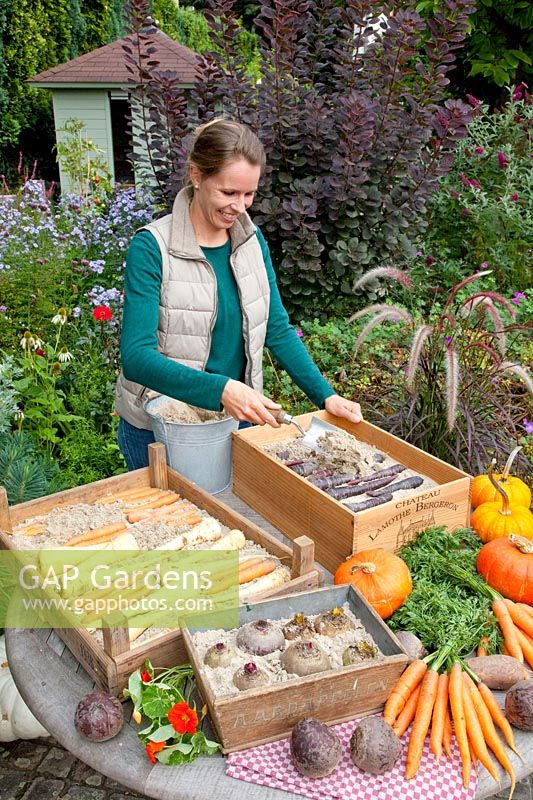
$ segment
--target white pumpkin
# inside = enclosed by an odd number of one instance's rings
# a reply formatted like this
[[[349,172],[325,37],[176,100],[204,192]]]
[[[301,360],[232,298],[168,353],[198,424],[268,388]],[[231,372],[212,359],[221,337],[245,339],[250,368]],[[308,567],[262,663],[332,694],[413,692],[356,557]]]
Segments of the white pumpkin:
[[[0,638],[0,742],[7,742],[19,739],[30,739],[50,735],[33,715],[23,700],[17,689],[10,671],[6,655],[5,638],[2,634]]]

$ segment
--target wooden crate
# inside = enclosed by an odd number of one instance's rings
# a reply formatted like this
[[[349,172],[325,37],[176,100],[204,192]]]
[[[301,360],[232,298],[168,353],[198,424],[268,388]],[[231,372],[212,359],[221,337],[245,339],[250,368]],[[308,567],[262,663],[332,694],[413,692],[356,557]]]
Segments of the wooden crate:
[[[267,426],[244,429],[233,434],[233,492],[291,539],[305,534],[315,541],[317,559],[332,572],[351,553],[377,547],[396,551],[421,530],[434,525],[441,525],[451,529],[469,524],[471,476],[367,422],[355,424],[322,411],[294,418],[307,430],[313,415],[349,432],[362,442],[372,445],[404,465],[432,479],[439,485],[423,494],[414,490],[411,496],[388,502],[376,507],[355,513],[339,502],[298,475],[261,449],[266,444],[299,436],[293,425],[274,429]]]
[[[175,491],[232,529],[240,529],[248,539],[264,547],[291,567],[291,581],[256,597],[275,596],[318,586],[323,583],[323,572],[314,566],[314,542],[303,535],[289,547],[166,465],[165,445],[158,443],[149,446],[149,467],[113,477],[9,507],[5,490],[0,486],[0,549],[14,549],[10,534],[14,528],[27,519],[50,512],[55,509],[79,503],[93,503],[109,494],[148,486]],[[57,631],[60,636],[85,669],[102,689],[114,695],[120,695],[127,684],[129,675],[149,657],[156,666],[169,666],[187,662],[187,657],[180,629],[176,629],[142,642],[130,642],[128,629],[116,627],[102,628],[103,648],[86,628],[64,628]]]
[[[212,721],[225,753],[240,750],[287,736],[298,721],[307,716],[317,718],[327,723],[337,723],[379,711],[407,664],[407,656],[395,636],[358,591],[350,584],[312,591],[244,606],[239,609],[240,625],[260,619],[274,620],[292,617],[297,612],[313,615],[347,603],[355,615],[371,635],[385,657],[383,661],[338,668],[306,677],[298,678],[225,697],[216,697],[208,682],[191,634],[196,629],[207,627],[206,618],[202,615],[188,617],[183,629],[184,640],[203,700],[207,703]]]

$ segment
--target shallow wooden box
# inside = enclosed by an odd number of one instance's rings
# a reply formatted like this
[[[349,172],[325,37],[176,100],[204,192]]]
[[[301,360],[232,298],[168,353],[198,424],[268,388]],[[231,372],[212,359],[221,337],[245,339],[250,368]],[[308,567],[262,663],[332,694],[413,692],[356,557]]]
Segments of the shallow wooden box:
[[[34,516],[50,513],[53,509],[79,503],[92,503],[110,493],[148,486],[175,491],[215,517],[224,525],[241,530],[249,540],[261,545],[291,568],[291,581],[257,597],[272,596],[300,591],[323,584],[323,572],[314,566],[314,543],[304,535],[295,541],[293,548],[289,547],[166,465],[165,445],[157,443],[149,446],[150,467],[102,480],[10,507],[4,489],[0,486],[0,549],[14,549],[10,534],[14,527]],[[156,666],[170,666],[188,661],[180,628],[140,642],[130,642],[128,629],[115,627],[102,628],[103,647],[86,628],[61,628],[57,633],[100,687],[111,694],[119,696],[127,685],[129,675],[149,657]]]
[[[395,636],[358,591],[351,584],[320,589],[243,606],[239,608],[240,625],[260,619],[274,620],[292,617],[297,612],[312,615],[348,603],[350,608],[373,638],[385,657],[383,661],[338,668],[306,677],[298,678],[225,697],[216,697],[208,683],[191,634],[198,629],[209,628],[209,615],[195,615],[188,617],[183,628],[183,635],[190,661],[194,669],[201,694],[209,709],[211,719],[225,753],[243,749],[288,736],[297,721],[309,716],[334,724],[381,710],[388,695],[407,664],[407,656]]]
[[[315,541],[316,557],[319,562],[334,572],[343,559],[355,552],[377,547],[396,552],[419,531],[434,525],[442,525],[449,529],[469,525],[471,476],[367,422],[356,424],[333,416],[324,411],[294,417],[307,430],[313,415],[349,432],[362,442],[372,445],[404,465],[434,480],[439,486],[423,493],[414,490],[411,496],[388,502],[376,507],[355,513],[263,451],[261,446],[300,435],[293,426],[283,426],[277,429],[267,426],[244,429],[233,434],[233,492],[291,539],[305,534]]]

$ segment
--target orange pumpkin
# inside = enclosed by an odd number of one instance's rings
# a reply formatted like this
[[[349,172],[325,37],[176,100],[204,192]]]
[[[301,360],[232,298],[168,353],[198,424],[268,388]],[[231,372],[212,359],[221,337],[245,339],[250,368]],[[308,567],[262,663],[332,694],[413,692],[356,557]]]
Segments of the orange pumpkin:
[[[515,457],[521,449],[520,445],[514,449],[510,454],[502,474],[494,474],[494,478],[506,493],[511,506],[521,505],[529,509],[531,502],[531,491],[527,484],[518,477],[509,475],[510,470]],[[502,503],[502,499],[500,494],[490,481],[489,474],[476,476],[472,483],[472,493],[471,502],[474,509],[486,502],[497,502],[501,508]]]
[[[485,544],[479,552],[476,563],[477,570],[488,584],[499,592],[505,597],[515,601],[533,605],[533,541],[513,534],[508,536],[495,539]]]
[[[497,502],[486,502],[478,506],[472,514],[470,524],[481,540],[485,543],[494,539],[514,533],[533,540],[533,514],[526,508],[522,506],[511,506],[505,491],[495,479],[491,471],[489,469],[489,478],[492,484],[502,498],[501,504]]]
[[[338,568],[334,576],[334,584],[340,584],[351,583],[359,590],[382,619],[386,619],[391,616],[393,612],[401,606],[412,590],[412,582],[409,569],[405,562],[393,553],[377,548],[356,553],[346,559]]]

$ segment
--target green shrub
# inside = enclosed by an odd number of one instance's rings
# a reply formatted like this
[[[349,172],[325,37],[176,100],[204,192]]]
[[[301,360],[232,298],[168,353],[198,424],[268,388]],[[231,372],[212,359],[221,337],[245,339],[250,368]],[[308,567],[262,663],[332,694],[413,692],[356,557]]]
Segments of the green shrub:
[[[45,455],[36,451],[35,445],[30,435],[24,432],[12,432],[0,434],[0,484],[5,487],[10,505],[27,501],[65,489],[66,483],[60,472],[60,466]]]
[[[62,478],[70,486],[86,484],[127,471],[126,465],[120,452],[116,438],[116,427],[104,434],[96,430],[92,421],[84,419],[75,426],[61,441],[59,448],[60,452],[59,456],[62,467]]]
[[[531,127],[533,120],[533,106],[524,100],[511,100],[501,112],[489,113],[487,106],[480,107],[477,115],[469,127],[468,137],[459,143],[451,172],[441,180],[440,190],[431,203],[425,247],[428,256],[436,261],[432,269],[439,271],[443,263],[463,264],[463,276],[479,269],[491,268],[500,291],[523,291],[532,284],[533,274],[533,217],[531,210],[533,205]],[[446,287],[446,280],[440,283]]]

